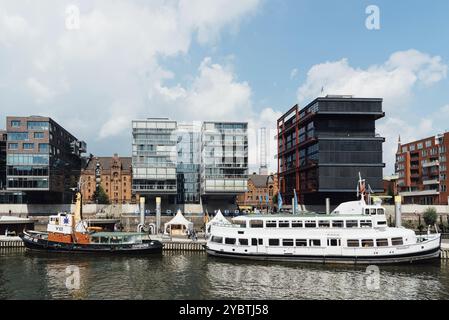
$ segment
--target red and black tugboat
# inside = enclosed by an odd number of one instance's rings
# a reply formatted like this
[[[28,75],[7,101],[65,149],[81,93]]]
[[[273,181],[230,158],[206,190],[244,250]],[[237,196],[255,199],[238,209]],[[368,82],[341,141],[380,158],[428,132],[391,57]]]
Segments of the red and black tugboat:
[[[162,253],[163,244],[159,241],[151,239],[148,234],[137,232],[102,232],[100,227],[89,227],[87,222],[82,219],[82,205],[80,192],[76,193],[76,205],[74,214],[60,213],[49,217],[49,222],[47,228],[47,232],[25,231],[20,236],[24,243],[26,249],[53,252],[69,252],[92,253],[125,254],[141,254]]]

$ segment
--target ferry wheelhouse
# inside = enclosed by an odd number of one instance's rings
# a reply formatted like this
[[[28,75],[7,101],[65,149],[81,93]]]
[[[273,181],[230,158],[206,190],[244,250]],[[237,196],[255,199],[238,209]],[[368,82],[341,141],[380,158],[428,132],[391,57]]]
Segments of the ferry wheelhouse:
[[[296,215],[248,215],[235,217],[231,224],[217,223],[210,226],[210,232],[206,247],[208,254],[221,257],[267,260],[330,263],[373,264],[407,263],[438,258],[440,254],[440,233],[417,236],[413,230],[402,228],[388,227],[385,212],[380,203],[370,204],[365,203],[365,197],[363,193],[360,200],[342,203],[330,215],[307,213]]]

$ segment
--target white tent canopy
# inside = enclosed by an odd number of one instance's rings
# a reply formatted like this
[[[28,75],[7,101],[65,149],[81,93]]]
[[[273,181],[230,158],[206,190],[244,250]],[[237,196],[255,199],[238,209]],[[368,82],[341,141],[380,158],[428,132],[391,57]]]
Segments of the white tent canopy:
[[[181,210],[178,210],[176,215],[168,222],[164,224],[164,233],[166,234],[170,234],[185,235],[187,232],[187,230],[193,231],[194,224],[186,219],[181,212]]]
[[[221,210],[218,210],[218,211],[214,217],[206,224],[206,233],[209,233],[210,227],[210,226],[218,224],[231,224],[223,215],[221,212]]]

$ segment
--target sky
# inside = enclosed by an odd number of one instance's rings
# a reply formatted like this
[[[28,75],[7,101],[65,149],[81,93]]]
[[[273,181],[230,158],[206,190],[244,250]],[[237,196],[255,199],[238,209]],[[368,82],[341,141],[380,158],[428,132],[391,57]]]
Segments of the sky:
[[[387,139],[384,145],[385,176],[394,172],[394,158],[399,134],[402,142],[431,136],[449,129],[449,1],[373,0],[137,0],[48,1],[0,0],[0,117],[35,115],[50,116],[78,138],[87,142],[88,152],[98,156],[131,155],[131,120],[152,117],[166,117],[181,121],[248,121],[250,130],[250,171],[258,165],[257,128],[266,127],[268,131],[268,160],[271,171],[276,171],[274,131],[278,117],[297,103],[304,106],[318,96],[329,94],[347,94],[359,97],[382,97],[386,116],[377,122],[376,131]]]

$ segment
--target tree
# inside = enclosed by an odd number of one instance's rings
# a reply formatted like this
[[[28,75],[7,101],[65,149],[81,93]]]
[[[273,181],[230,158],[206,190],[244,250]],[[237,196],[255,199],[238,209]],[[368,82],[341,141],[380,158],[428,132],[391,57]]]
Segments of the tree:
[[[436,223],[437,219],[437,213],[435,208],[431,207],[430,207],[426,209],[423,215],[424,220],[427,226],[428,225],[433,225]]]
[[[94,192],[93,196],[93,200],[94,200],[99,204],[110,204],[110,201],[108,196],[102,187],[103,186],[99,186],[97,190]]]
[[[272,200],[273,206],[276,206],[278,201],[278,193],[277,193],[273,195]]]

